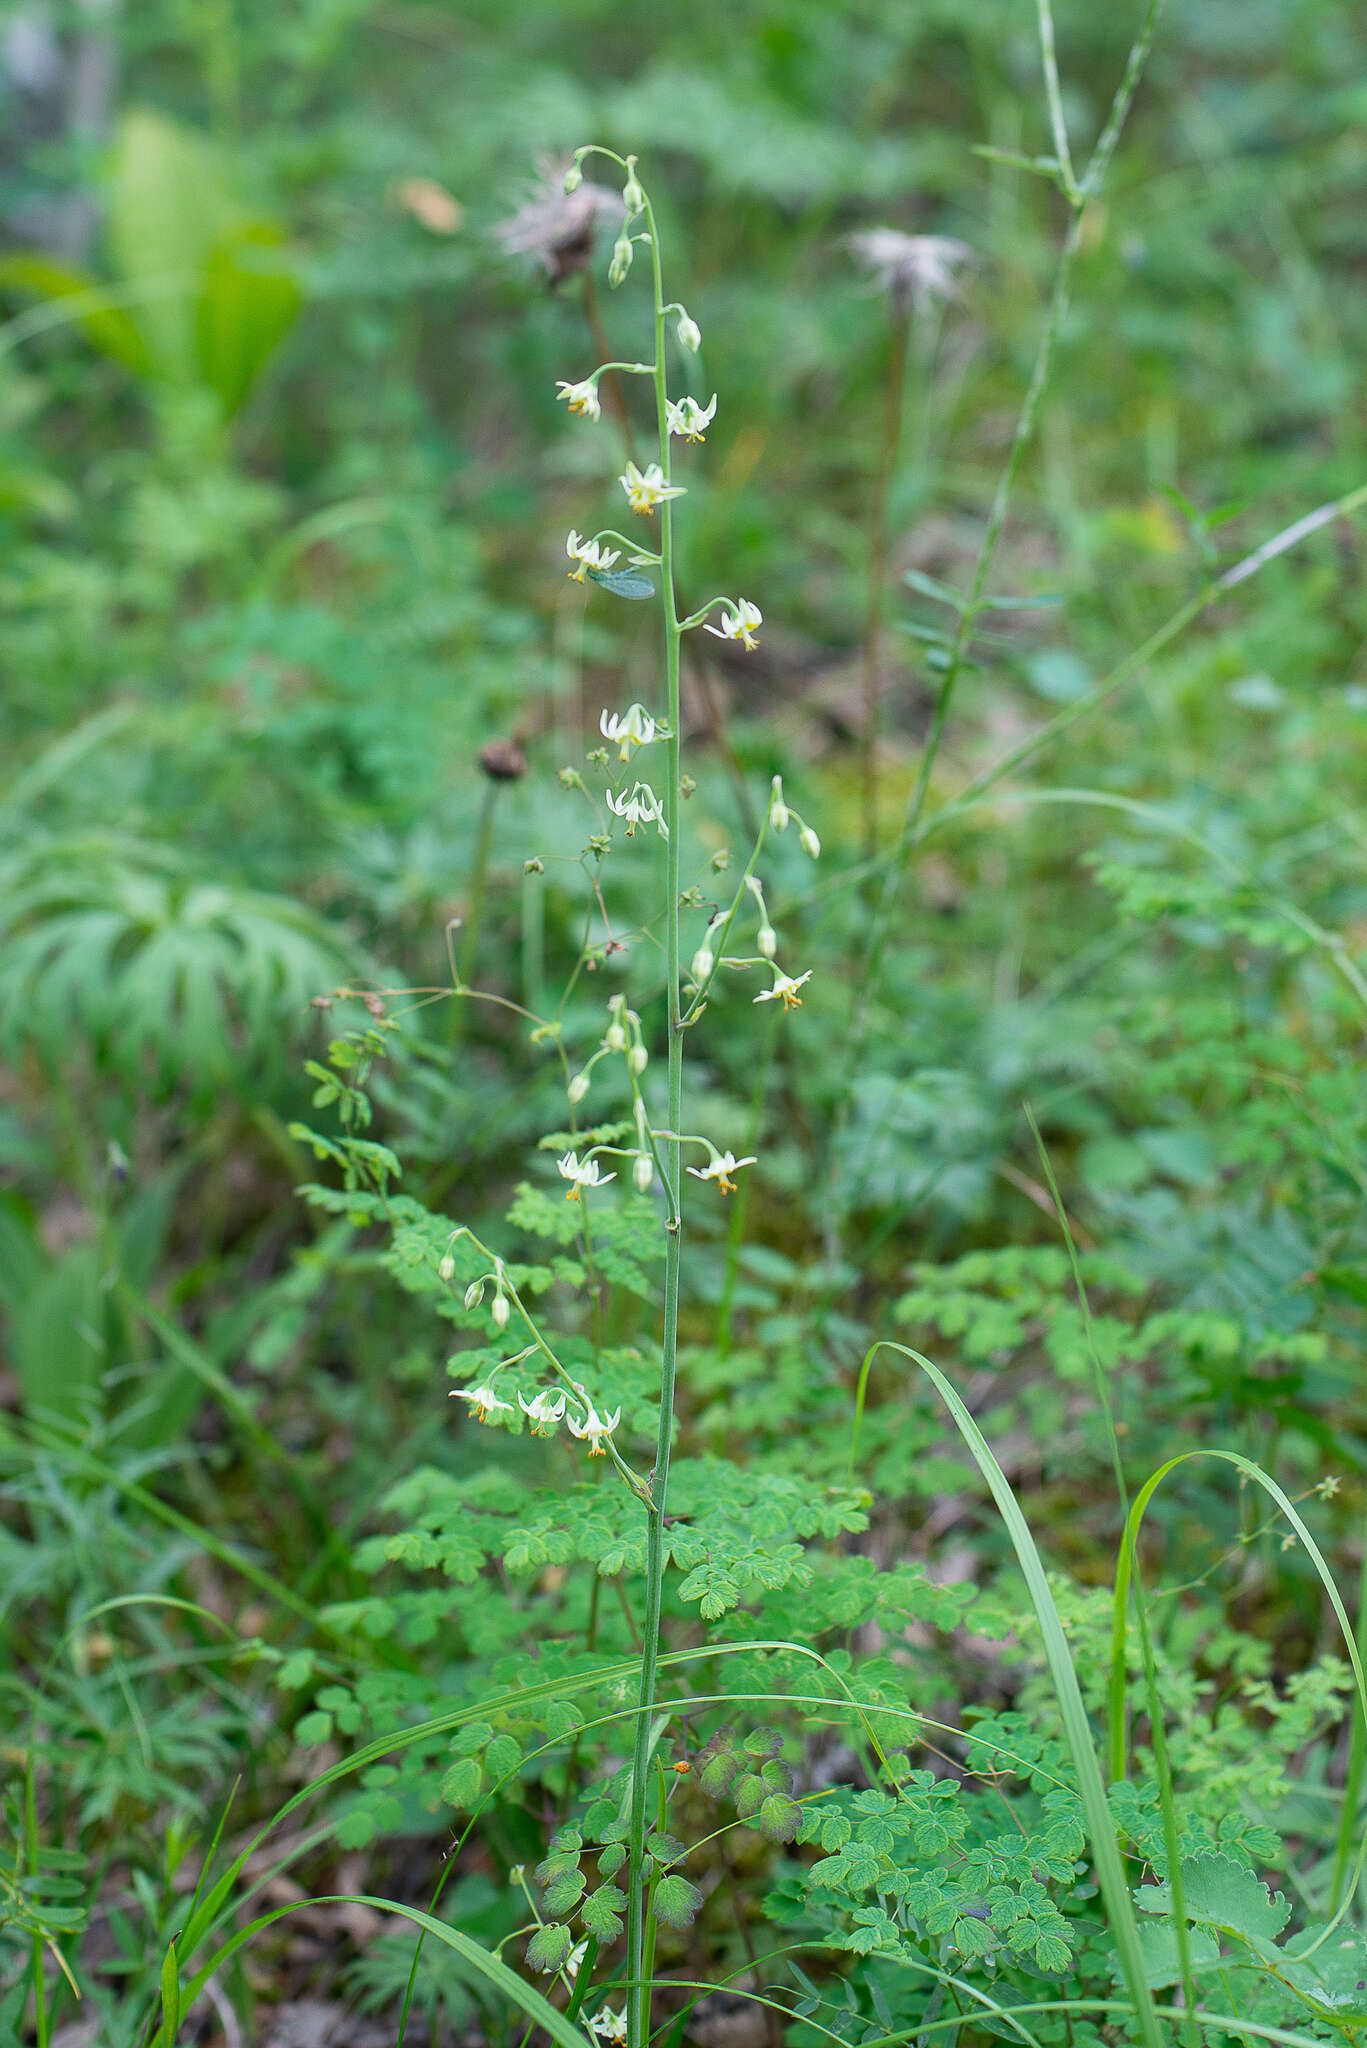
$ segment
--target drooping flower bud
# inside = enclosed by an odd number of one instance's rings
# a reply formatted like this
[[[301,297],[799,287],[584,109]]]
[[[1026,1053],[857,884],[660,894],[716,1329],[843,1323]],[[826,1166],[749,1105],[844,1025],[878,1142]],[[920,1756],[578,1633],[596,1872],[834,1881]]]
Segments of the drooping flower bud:
[[[700,348],[702,336],[697,323],[685,312],[681,312],[676,329],[677,337],[681,346],[690,352],[697,353]]]
[[[622,198],[629,215],[636,215],[645,209],[645,194],[638,180],[633,166],[629,171],[622,193]]]
[[[715,965],[715,956],[708,946],[702,946],[695,952],[690,965],[690,973],[695,982],[702,985],[713,972]]]
[[[757,944],[760,954],[766,959],[771,960],[775,957],[777,950],[777,938],[773,927],[768,924],[761,926],[757,934]]]
[[[586,1073],[581,1072],[573,1077],[568,1083],[567,1090],[568,1099],[571,1104],[578,1104],[588,1093],[590,1084],[589,1077]]]
[[[484,1293],[484,1283],[482,1279],[477,1279],[468,1285],[464,1294],[464,1305],[467,1310],[472,1310],[478,1307],[482,1302]]]
[[[799,834],[799,841],[802,848],[811,858],[815,859],[819,858],[821,850],[821,842],[816,832],[809,826],[805,824],[801,828]]]
[[[573,194],[583,182],[583,171],[578,161],[575,161],[565,173],[563,188],[566,195]]]
[[[453,1279],[455,1272],[455,1262],[453,1257],[448,1254],[440,1262],[438,1270],[440,1278],[444,1283],[448,1283]]]
[[[640,1044],[634,1044],[629,1049],[626,1057],[628,1067],[632,1073],[639,1076],[645,1069],[648,1062],[648,1054],[645,1047]]]
[[[631,266],[633,258],[633,246],[629,236],[624,233],[615,241],[608,275],[609,285],[615,288],[623,282]]]
[[[653,1162],[647,1153],[639,1153],[635,1159],[632,1170],[634,1183],[638,1191],[643,1194],[649,1193],[653,1183],[654,1173]]]
[[[770,823],[776,832],[781,832],[787,828],[790,820],[790,813],[784,800],[781,776],[775,775],[772,780],[769,814]]]
[[[510,1310],[506,1296],[500,1292],[496,1295],[491,1307],[491,1314],[495,1326],[500,1329],[505,1328],[509,1320]]]

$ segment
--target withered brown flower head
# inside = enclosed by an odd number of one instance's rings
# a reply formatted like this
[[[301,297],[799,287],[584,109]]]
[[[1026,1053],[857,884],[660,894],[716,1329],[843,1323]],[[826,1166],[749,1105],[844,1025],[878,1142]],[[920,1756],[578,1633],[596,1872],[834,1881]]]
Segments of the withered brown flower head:
[[[493,229],[497,239],[507,253],[535,255],[554,287],[587,266],[592,258],[596,236],[600,228],[615,233],[626,213],[620,193],[585,179],[572,194],[563,190],[564,167],[543,160],[538,166],[542,183],[516,214]]]
[[[947,236],[914,236],[893,228],[879,227],[849,235],[847,244],[873,274],[877,283],[888,292],[894,314],[901,319],[911,310],[921,315],[937,302],[961,297],[953,272],[972,259],[973,251],[963,242]]]
[[[485,775],[494,781],[511,781],[519,779],[526,773],[527,761],[517,740],[497,738],[488,742],[479,754],[479,764]]]

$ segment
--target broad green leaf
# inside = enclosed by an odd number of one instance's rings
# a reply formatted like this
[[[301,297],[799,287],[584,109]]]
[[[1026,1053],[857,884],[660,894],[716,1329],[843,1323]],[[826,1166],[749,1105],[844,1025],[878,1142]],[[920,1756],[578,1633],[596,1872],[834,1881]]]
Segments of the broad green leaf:
[[[224,232],[208,253],[195,312],[196,355],[200,375],[218,398],[226,418],[234,415],[245,401],[268,362],[297,318],[303,300],[298,284],[283,266],[284,235],[272,223],[252,220]]]

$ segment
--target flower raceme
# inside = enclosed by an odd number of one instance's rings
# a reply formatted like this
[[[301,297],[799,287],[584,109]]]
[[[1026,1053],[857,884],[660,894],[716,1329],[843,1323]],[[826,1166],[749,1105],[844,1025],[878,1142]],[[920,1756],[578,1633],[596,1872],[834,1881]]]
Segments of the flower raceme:
[[[668,830],[659,801],[649,785],[638,781],[629,795],[607,792],[606,801],[611,811],[626,822],[628,836],[634,835],[636,827],[654,822],[661,837],[668,838]]]
[[[552,1435],[564,1416],[566,1407],[566,1396],[563,1392],[554,1394],[544,1389],[537,1392],[530,1404],[518,1393],[518,1405],[531,1421],[534,1435]]]
[[[488,1384],[469,1388],[452,1389],[450,1398],[458,1398],[468,1403],[479,1422],[484,1422],[492,1412],[514,1412],[511,1404],[500,1399]]]
[[[715,392],[706,408],[690,396],[686,396],[678,401],[666,401],[668,434],[699,444],[705,440],[705,432],[715,415],[718,401]]]
[[[557,390],[560,398],[564,400],[572,413],[594,420],[601,418],[601,405],[595,380],[590,379],[575,383],[557,379]]]
[[[586,541],[573,529],[566,538],[566,556],[579,565],[568,572],[570,579],[584,582],[587,571],[591,569],[606,573],[619,558],[620,551],[604,549],[597,540]]]
[[[582,1189],[602,1186],[616,1178],[615,1173],[603,1174],[596,1159],[586,1157],[581,1163],[575,1151],[571,1150],[557,1160],[557,1168],[561,1176],[571,1183],[567,1191],[566,1200],[579,1200]]]
[[[586,1411],[585,1419],[581,1421],[571,1414],[567,1419],[569,1430],[576,1438],[589,1441],[589,1456],[605,1456],[604,1440],[611,1437],[620,1422],[621,1414],[620,1404],[607,1418],[600,1416],[582,1385],[574,1382],[576,1390]]]
[[[759,607],[744,599],[736,601],[733,609],[723,611],[721,626],[706,625],[705,630],[717,637],[729,640],[740,640],[746,650],[752,650],[757,644],[753,631],[762,624],[762,614]]]
[[[660,463],[651,463],[643,473],[634,462],[628,461],[625,472],[620,476],[619,480],[633,510],[649,516],[660,502],[685,495],[684,487],[667,484]]]
[[[611,713],[605,709],[600,716],[599,728],[601,735],[619,747],[619,759],[623,762],[630,761],[632,748],[652,744],[660,730],[654,718],[638,703],[633,703],[624,714]]]
[[[713,1152],[708,1164],[704,1168],[688,1167],[685,1171],[701,1180],[717,1180],[722,1194],[735,1193],[736,1185],[733,1176],[736,1171],[758,1161],[754,1155],[738,1159],[729,1150],[723,1153]]]
[[[798,992],[810,978],[811,970],[795,978],[776,971],[773,986],[768,990],[762,992],[753,999],[757,1003],[777,1000],[782,1002],[785,1010],[802,1006],[802,998]]]

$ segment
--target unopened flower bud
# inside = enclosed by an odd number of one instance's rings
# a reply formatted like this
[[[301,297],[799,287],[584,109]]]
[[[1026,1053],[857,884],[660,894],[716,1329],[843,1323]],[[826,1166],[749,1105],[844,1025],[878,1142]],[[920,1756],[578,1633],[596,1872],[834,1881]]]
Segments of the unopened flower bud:
[[[609,1026],[605,1036],[604,1043],[608,1050],[615,1053],[623,1052],[626,1048],[627,1040],[625,1030],[619,1021],[615,1021]]]
[[[702,946],[695,952],[690,965],[690,973],[695,982],[703,984],[713,972],[715,965],[715,956],[708,947]]]
[[[583,172],[580,165],[576,160],[565,173],[563,189],[566,195],[574,193],[583,182]]]
[[[448,1283],[453,1279],[455,1272],[455,1262],[453,1257],[448,1254],[440,1262],[438,1270],[440,1278],[444,1283]]]
[[[700,330],[696,323],[687,313],[682,312],[678,321],[676,331],[678,340],[681,346],[690,352],[695,353],[700,349],[702,339]]]
[[[567,1086],[568,1099],[571,1104],[576,1104],[583,1100],[588,1093],[590,1084],[588,1075],[582,1072],[572,1077]]]
[[[777,949],[777,941],[776,934],[772,926],[765,925],[760,927],[757,936],[757,944],[760,954],[766,959],[771,960],[775,957]]]
[[[509,1321],[510,1310],[506,1296],[500,1292],[496,1295],[491,1307],[491,1314],[496,1328],[503,1329]]]
[[[540,858],[534,856],[524,862],[523,869],[524,875],[530,876],[544,874],[545,870],[544,864]]]
[[[781,832],[787,828],[790,820],[790,814],[783,797],[782,781],[780,775],[772,778],[769,814],[770,823],[776,832]]]
[[[629,173],[622,192],[622,198],[629,215],[634,215],[644,210],[645,202],[645,195],[633,168]]]
[[[608,276],[610,286],[615,288],[623,282],[631,265],[633,257],[633,249],[630,237],[623,232],[614,245]]]
[[[639,1076],[645,1069],[648,1063],[648,1054],[645,1047],[640,1044],[635,1044],[629,1050],[626,1057],[628,1067],[632,1073]]]
[[[815,860],[819,857],[821,849],[821,842],[816,832],[809,826],[804,824],[801,828],[799,834],[799,841],[802,848],[809,856]]]
[[[643,1194],[648,1193],[652,1187],[654,1174],[653,1163],[648,1154],[640,1153],[635,1159],[632,1170],[634,1183],[638,1191]]]
[[[478,1307],[482,1301],[484,1293],[484,1283],[482,1279],[477,1279],[468,1285],[464,1294],[464,1305],[467,1310],[472,1310]],[[443,1261],[443,1266],[454,1263],[450,1261]],[[443,1278],[448,1276],[443,1272]]]

